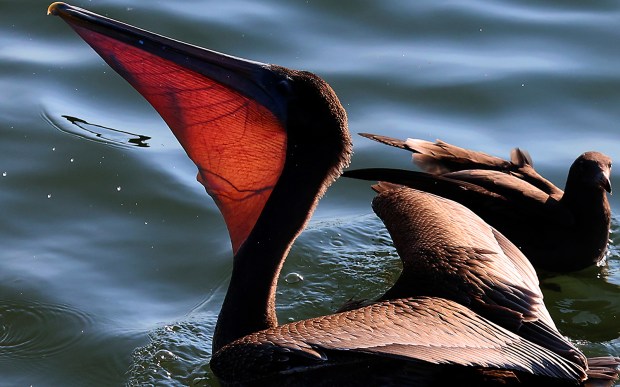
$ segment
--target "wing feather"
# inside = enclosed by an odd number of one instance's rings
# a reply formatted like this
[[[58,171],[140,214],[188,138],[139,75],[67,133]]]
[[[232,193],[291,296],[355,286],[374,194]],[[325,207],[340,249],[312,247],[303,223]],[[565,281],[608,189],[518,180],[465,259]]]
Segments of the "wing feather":
[[[403,263],[403,273],[392,289],[386,293],[385,298],[397,298],[414,295],[427,295],[447,298],[467,306],[482,316],[528,339],[545,346],[585,367],[585,356],[558,332],[544,304],[536,273],[527,258],[509,241],[467,208],[453,201],[424,192],[408,188],[395,189],[390,184],[373,200],[373,208],[386,225]]]
[[[566,379],[581,380],[585,374],[581,367],[484,319],[458,303],[440,298],[421,297],[380,302],[358,309],[283,325],[249,335],[226,346],[215,354],[211,362],[211,367],[221,379],[241,380],[252,378],[259,369],[263,375],[266,369],[271,374],[285,374],[312,367],[327,367],[337,358],[341,362],[343,357],[362,364],[370,359],[390,358],[407,361],[458,366],[496,368]]]

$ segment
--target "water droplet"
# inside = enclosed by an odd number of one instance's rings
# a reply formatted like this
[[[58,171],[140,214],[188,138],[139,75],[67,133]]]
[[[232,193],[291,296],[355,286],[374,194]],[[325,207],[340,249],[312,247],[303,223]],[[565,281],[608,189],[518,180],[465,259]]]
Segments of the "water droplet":
[[[285,278],[285,281],[290,284],[297,283],[301,281],[303,281],[303,277],[301,274],[294,272],[287,274]]]
[[[173,353],[171,351],[165,350],[159,350],[154,356],[157,362],[165,361],[172,361],[176,360],[177,356]]]
[[[168,325],[164,327],[165,330],[169,332],[176,332],[181,330],[181,327],[177,325]]]

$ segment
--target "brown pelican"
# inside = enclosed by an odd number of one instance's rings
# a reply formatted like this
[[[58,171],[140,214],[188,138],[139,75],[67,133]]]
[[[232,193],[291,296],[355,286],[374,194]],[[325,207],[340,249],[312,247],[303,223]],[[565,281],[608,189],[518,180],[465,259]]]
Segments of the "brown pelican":
[[[163,117],[198,168],[198,178],[221,210],[229,231],[234,255],[231,279],[214,334],[211,368],[223,384],[242,385],[302,384],[307,385],[344,385],[375,384],[443,385],[452,378],[460,383],[574,385],[589,379],[583,355],[557,334],[549,334],[549,341],[562,348],[546,348],[482,316],[457,300],[422,294],[387,299],[340,313],[279,325],[275,313],[275,289],[280,270],[295,238],[304,228],[320,197],[350,161],[351,147],[345,111],[330,86],[314,74],[236,58],[175,41],[63,3],[53,3],[47,12],[61,17],[119,73],[148,100]],[[524,319],[547,319],[546,311],[537,303],[534,314]],[[605,369],[601,373],[607,382],[613,378],[613,371]],[[443,245],[444,239],[430,240],[430,245]],[[430,223],[443,223],[442,218],[429,218]],[[400,190],[390,190],[382,196],[396,195]],[[486,301],[481,295],[479,306]],[[523,289],[534,286],[528,282]]]
[[[371,169],[346,172],[352,177],[391,181],[403,184],[445,197],[465,205],[506,236],[522,250],[536,268],[558,272],[579,270],[599,262],[604,258],[609,238],[611,213],[606,191],[611,193],[610,175],[612,163],[610,157],[598,152],[587,152],[579,156],[571,166],[564,192],[535,171],[529,154],[517,148],[513,149],[510,161],[475,151],[465,149],[440,141],[434,143],[417,139],[399,140],[379,135],[361,134],[377,141],[413,152],[413,161],[427,173],[389,169]]]

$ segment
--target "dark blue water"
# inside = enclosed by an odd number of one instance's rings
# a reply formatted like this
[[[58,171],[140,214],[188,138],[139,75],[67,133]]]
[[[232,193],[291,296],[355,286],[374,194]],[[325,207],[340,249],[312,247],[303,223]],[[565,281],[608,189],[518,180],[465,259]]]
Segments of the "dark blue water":
[[[226,228],[214,204],[195,180],[196,170],[158,115],[58,18],[44,16],[49,2],[35,0],[0,1],[0,346],[0,385],[18,386],[99,385],[214,385],[208,366],[213,328],[225,290],[232,261]],[[333,86],[348,111],[351,131],[446,141],[505,157],[514,145],[529,150],[539,171],[562,187],[570,163],[583,151],[598,150],[620,159],[620,69],[620,4],[614,1],[419,1],[406,3],[394,1],[149,1],[99,0],[74,4],[175,38],[242,57],[316,72]],[[340,180],[327,192],[309,226],[296,243],[284,268],[277,300],[281,322],[329,313],[350,298],[378,296],[398,276],[398,260],[386,231],[368,206],[373,194],[366,183]],[[618,221],[615,217],[607,265],[541,280],[547,304],[560,329],[589,355],[620,354],[620,262]],[[409,155],[356,136],[353,167],[377,166],[409,168]],[[610,198],[615,214],[620,208],[615,195]]]

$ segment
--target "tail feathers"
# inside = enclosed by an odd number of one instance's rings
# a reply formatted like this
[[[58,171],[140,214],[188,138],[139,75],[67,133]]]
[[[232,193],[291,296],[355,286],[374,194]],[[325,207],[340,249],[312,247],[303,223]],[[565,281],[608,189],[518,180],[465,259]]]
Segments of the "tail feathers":
[[[594,357],[587,359],[588,363],[588,370],[586,371],[588,378],[583,385],[587,387],[612,387],[618,379],[620,372],[620,357]]]
[[[359,133],[364,137],[395,147],[407,150],[413,153],[413,162],[422,170],[433,175],[443,175],[451,172],[480,169],[485,170],[494,170],[509,173],[531,184],[557,200],[562,199],[563,191],[535,171],[532,159],[528,152],[519,148],[514,148],[511,152],[510,161],[481,152],[469,150],[438,140],[434,142],[417,139],[408,139],[404,141],[385,136],[365,133]]]
[[[412,151],[411,149],[407,147],[406,142],[398,139],[393,138],[386,136],[379,135],[367,133],[359,133],[360,136],[379,142],[387,145],[395,147]]]
[[[514,166],[511,162],[487,154],[482,152],[474,151],[459,147],[440,140],[434,142],[418,139],[408,139],[404,141],[390,137],[380,135],[365,133],[360,133],[360,135],[378,142],[391,146],[411,151],[413,154],[413,161],[422,169],[427,172],[434,174],[440,174],[452,171],[468,169],[486,169],[507,170]],[[524,159],[531,161],[527,152],[521,152]]]
[[[472,169],[481,169],[508,170],[514,167],[511,162],[502,159],[485,153],[466,149],[438,140],[434,143],[428,141],[416,139],[407,139],[406,143],[406,148],[414,152],[413,158],[415,163],[421,168],[427,172],[437,174],[453,171]]]
[[[519,148],[515,148],[511,150],[511,162],[518,167],[522,167],[526,165],[532,166],[533,168],[533,162],[529,152],[526,151]]]
[[[442,160],[436,158],[436,156],[417,153],[414,153],[412,157],[413,163],[418,166],[421,170],[433,175],[441,175],[454,171],[448,167],[444,164]]]
[[[521,336],[543,347],[551,350],[566,359],[580,366],[585,369],[590,369],[591,365],[581,351],[574,346],[571,342],[567,340],[553,327],[540,320],[528,323],[523,323],[521,328],[516,332]]]

